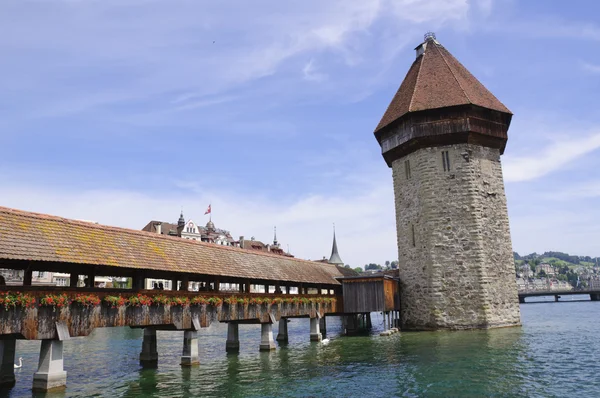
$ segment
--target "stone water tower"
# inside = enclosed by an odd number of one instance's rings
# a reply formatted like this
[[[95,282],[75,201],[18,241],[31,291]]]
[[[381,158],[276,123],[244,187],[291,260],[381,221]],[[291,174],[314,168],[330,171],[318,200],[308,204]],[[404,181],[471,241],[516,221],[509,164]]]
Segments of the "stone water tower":
[[[466,329],[512,326],[520,324],[520,313],[500,156],[504,151],[512,113],[437,41],[434,34],[427,33],[424,42],[416,48],[416,58],[376,129],[374,133],[381,147],[384,159],[393,172],[401,289],[401,321],[404,330]]]

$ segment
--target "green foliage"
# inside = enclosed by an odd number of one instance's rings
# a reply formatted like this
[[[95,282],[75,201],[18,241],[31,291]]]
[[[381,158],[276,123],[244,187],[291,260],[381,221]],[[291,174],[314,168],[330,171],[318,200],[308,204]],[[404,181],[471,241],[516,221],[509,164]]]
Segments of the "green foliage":
[[[361,267],[357,267],[353,269],[355,270],[354,271],[358,272],[356,273],[360,273],[364,272],[363,268]]]
[[[364,269],[367,270],[382,270],[382,266],[378,264],[370,263],[366,265],[365,265]]]

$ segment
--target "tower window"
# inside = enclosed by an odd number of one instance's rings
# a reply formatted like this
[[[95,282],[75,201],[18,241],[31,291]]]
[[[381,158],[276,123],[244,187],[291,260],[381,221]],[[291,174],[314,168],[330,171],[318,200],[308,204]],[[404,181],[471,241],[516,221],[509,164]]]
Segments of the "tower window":
[[[410,227],[410,236],[412,247],[416,247],[415,230],[414,224],[411,224]]]
[[[446,172],[450,171],[450,167],[449,152],[447,151],[442,151],[442,158],[443,168],[445,172]]]
[[[411,175],[410,162],[409,160],[405,160],[405,168],[406,180],[411,179]]]

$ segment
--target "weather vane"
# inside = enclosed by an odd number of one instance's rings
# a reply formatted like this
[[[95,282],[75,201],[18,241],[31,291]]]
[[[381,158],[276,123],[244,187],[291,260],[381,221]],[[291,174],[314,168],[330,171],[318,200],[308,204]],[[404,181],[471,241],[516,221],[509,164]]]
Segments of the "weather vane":
[[[429,31],[425,33],[424,37],[424,41],[426,41],[430,39],[436,40],[436,36],[434,32],[430,31]]]

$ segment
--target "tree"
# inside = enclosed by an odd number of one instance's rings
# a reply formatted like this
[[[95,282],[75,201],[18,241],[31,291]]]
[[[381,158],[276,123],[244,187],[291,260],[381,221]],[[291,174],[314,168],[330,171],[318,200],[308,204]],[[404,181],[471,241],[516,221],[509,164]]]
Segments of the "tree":
[[[398,267],[398,261],[396,260],[394,261],[392,261],[390,265],[392,269],[397,269]]]
[[[367,270],[381,270],[382,268],[382,266],[378,264],[370,263],[366,265],[365,265],[364,269]]]
[[[545,278],[547,275],[544,270],[540,270],[540,273],[539,271],[538,275],[540,278]]]
[[[385,265],[388,270],[390,267],[390,261],[388,260],[389,261],[385,261]]]
[[[354,272],[355,271],[358,273],[362,273],[363,271],[362,267],[358,267],[354,268]]]
[[[344,268],[351,268],[350,265],[346,264],[345,264]]]

